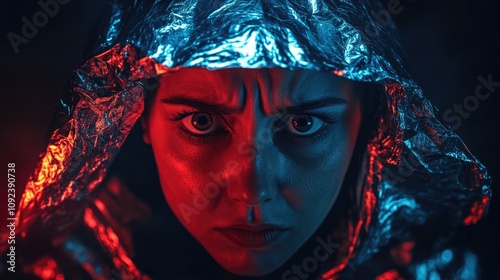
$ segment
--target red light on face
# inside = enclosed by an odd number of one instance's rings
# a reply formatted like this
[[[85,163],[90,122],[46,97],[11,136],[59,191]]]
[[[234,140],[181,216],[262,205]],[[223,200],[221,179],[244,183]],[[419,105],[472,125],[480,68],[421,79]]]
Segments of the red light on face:
[[[149,113],[143,122],[144,140],[152,146],[164,196],[176,216],[191,234],[199,241],[218,263],[231,273],[244,276],[262,276],[277,269],[298,250],[323,222],[337,198],[354,150],[360,128],[362,103],[355,83],[327,72],[273,68],[267,69],[226,69],[214,71],[197,68],[187,68],[163,76],[158,91],[150,103]]]

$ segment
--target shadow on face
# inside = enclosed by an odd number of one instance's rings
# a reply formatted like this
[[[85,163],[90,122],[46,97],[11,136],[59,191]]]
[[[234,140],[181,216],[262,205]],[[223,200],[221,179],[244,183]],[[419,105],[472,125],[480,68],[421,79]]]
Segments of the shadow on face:
[[[363,106],[360,87],[353,82],[330,73],[305,70],[267,69],[228,69],[212,71],[199,68],[186,68],[163,76],[158,90],[149,102],[147,115],[142,118],[143,140],[151,145],[158,170],[160,182],[166,201],[182,224],[222,267],[236,275],[261,276],[274,271],[287,261],[321,225],[337,199],[353,154],[361,125]]]

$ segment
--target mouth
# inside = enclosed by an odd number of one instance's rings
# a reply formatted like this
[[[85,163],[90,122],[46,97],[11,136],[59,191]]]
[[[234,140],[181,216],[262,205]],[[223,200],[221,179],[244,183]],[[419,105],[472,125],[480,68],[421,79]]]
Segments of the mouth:
[[[239,224],[226,227],[216,228],[216,231],[233,243],[241,247],[248,248],[262,248],[267,246],[279,239],[287,229],[286,228],[275,225],[260,224],[256,225],[242,224]]]

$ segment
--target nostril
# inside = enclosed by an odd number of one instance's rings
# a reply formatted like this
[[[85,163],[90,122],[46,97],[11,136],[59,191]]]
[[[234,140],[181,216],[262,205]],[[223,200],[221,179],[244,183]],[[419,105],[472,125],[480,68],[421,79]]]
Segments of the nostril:
[[[267,202],[273,199],[269,192],[262,190],[249,190],[238,193],[240,194],[232,192],[231,198],[236,201],[241,202],[249,206],[253,206],[261,204],[264,202]]]
[[[249,206],[262,204],[263,203],[272,200],[275,195],[276,197],[277,189],[275,178],[276,173],[270,172],[267,160],[262,157],[267,156],[265,157],[275,156],[268,153],[260,153],[253,159],[249,160],[245,158],[240,158],[238,162],[239,173],[231,178],[231,184],[228,185],[227,192],[231,199]]]

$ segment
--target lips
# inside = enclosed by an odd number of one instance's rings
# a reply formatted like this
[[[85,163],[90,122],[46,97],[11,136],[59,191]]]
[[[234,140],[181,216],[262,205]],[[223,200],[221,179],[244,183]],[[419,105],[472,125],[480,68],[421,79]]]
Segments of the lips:
[[[258,224],[260,225],[239,224],[226,227],[216,228],[216,230],[220,233],[226,238],[235,244],[242,247],[247,248],[260,248],[265,247],[269,245],[280,238],[287,229],[276,225]]]

